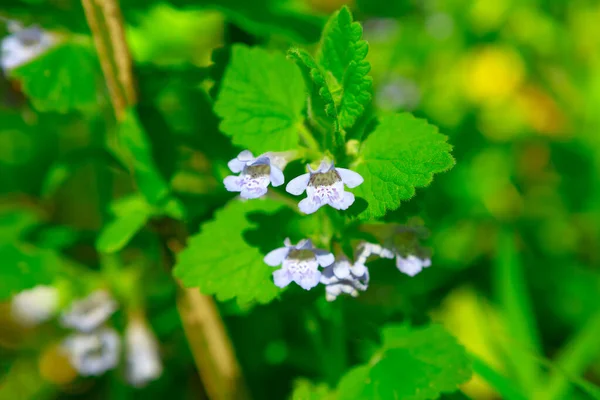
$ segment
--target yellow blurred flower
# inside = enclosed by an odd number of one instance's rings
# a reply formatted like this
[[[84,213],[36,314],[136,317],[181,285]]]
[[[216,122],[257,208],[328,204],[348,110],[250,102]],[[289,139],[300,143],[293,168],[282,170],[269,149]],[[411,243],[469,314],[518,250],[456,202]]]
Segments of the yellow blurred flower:
[[[477,49],[474,53],[468,55],[463,65],[463,84],[466,96],[476,103],[484,103],[497,102],[505,99],[512,95],[519,87],[525,75],[523,62],[519,54],[513,50],[508,48],[492,46]]]

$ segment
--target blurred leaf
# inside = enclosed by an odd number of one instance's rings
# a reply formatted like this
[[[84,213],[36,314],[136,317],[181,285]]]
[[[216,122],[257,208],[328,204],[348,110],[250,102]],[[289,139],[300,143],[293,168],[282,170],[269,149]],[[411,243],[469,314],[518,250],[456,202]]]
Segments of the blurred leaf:
[[[439,134],[436,127],[407,113],[385,116],[372,134],[370,134],[363,144],[355,170],[364,177],[366,182],[354,189],[355,196],[364,198],[368,203],[367,209],[358,216],[364,219],[373,219],[385,215],[386,211],[396,209],[401,200],[406,200],[414,196],[416,187],[424,187],[429,185],[433,178],[433,174],[445,171],[454,166],[454,160],[450,153],[451,147],[446,141],[446,136]]]
[[[119,128],[119,139],[122,146],[119,150],[124,150],[121,156],[125,158],[124,162],[132,168],[132,171],[139,190],[150,204],[155,204],[163,200],[167,196],[169,189],[166,183],[158,171],[152,158],[152,151],[150,143],[138,120],[136,115],[133,111],[129,111]]]
[[[540,398],[560,400],[569,397],[569,381],[571,376],[578,377],[585,372],[588,366],[595,361],[600,353],[600,342],[598,339],[600,336],[600,312],[590,318],[590,319],[580,330],[559,352],[554,363],[554,367],[551,371],[548,381],[544,383],[540,390],[543,394]],[[600,389],[593,388],[595,399],[600,398]]]
[[[99,252],[108,253],[113,253],[122,249],[146,223],[149,217],[147,213],[142,210],[138,210],[128,214],[119,216],[115,219],[104,226],[97,239],[96,243],[96,247]]]
[[[272,200],[241,201],[232,199],[223,209],[216,212],[213,220],[202,225],[200,232],[190,238],[187,248],[179,254],[179,259],[173,273],[187,287],[197,287],[205,294],[215,294],[218,300],[223,301],[235,298],[240,305],[252,302],[267,303],[274,299],[280,291],[271,280],[273,269],[263,262],[264,255],[258,248],[250,246],[242,234],[255,225],[246,218],[248,213],[261,211],[267,213],[275,213],[282,205]]]
[[[0,269],[0,301],[6,299],[20,291],[42,284],[49,284],[53,282],[58,271],[60,262],[58,255],[54,252],[50,250],[41,250],[30,247],[10,245],[0,246],[0,255],[3,265]]]
[[[458,390],[459,385],[468,381],[472,374],[470,361],[463,347],[439,325],[430,325],[423,327],[410,327],[403,325],[389,325],[382,330],[383,346],[372,358],[368,364],[353,368],[343,377],[338,386],[338,400],[365,399],[388,399],[421,400],[437,399],[441,394]]]
[[[515,387],[514,383],[491,367],[478,357],[471,355],[474,373],[480,376],[494,388],[500,395],[502,399],[509,400],[526,400],[527,398],[519,389],[518,387]]]
[[[9,208],[0,211],[0,245],[12,243],[20,239],[27,230],[32,228],[40,222],[40,218],[32,211],[24,209],[15,209]]]
[[[51,111],[66,112],[76,109],[87,109],[96,108],[98,104],[97,81],[100,76],[98,61],[90,43],[83,43],[79,41],[70,41],[66,40],[56,45],[33,61],[11,71],[11,75],[19,79],[22,83],[23,90],[31,100],[35,108],[41,111]]]
[[[298,141],[298,125],[302,119],[302,110],[305,102],[303,78],[297,66],[287,60],[282,54],[269,52],[259,48],[250,48],[243,45],[235,45],[232,49],[231,61],[226,71],[215,107],[215,111],[223,120],[220,125],[221,131],[232,137],[233,143],[257,153],[285,150],[296,148]]]
[[[528,294],[522,265],[514,243],[514,235],[510,232],[504,230],[499,233],[496,251],[497,253],[494,265],[494,277],[493,281],[503,314],[506,319],[507,329],[511,336],[511,341],[514,345],[506,348],[510,361],[518,382],[523,390],[529,390],[539,384],[539,370],[536,359],[540,354],[540,344],[535,326],[536,322]]]
[[[333,392],[328,388],[326,384],[322,384],[314,385],[309,381],[304,379],[298,379],[294,384],[294,389],[290,397],[293,400],[335,400],[335,392]]]
[[[331,16],[324,30],[317,58],[318,63],[332,75],[325,75],[335,102],[340,123],[342,129],[350,128],[362,114],[366,106],[371,100],[372,78],[366,75],[370,72],[370,64],[365,59],[368,52],[368,43],[362,39],[362,26],[357,22],[353,22],[351,13],[346,6]]]

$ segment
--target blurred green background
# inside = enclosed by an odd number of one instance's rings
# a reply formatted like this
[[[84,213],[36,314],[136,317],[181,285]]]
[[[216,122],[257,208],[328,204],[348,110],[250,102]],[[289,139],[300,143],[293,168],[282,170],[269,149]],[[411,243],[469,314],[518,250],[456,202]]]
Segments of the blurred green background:
[[[599,392],[588,382],[600,383],[600,114],[600,2],[589,0],[438,0],[357,0],[349,4],[368,41],[374,103],[364,120],[390,112],[409,111],[437,126],[453,146],[457,165],[385,219],[403,223],[411,216],[420,216],[431,233],[427,243],[433,250],[433,267],[412,280],[391,270],[374,275],[370,290],[355,299],[340,299],[346,318],[342,332],[349,349],[349,365],[362,358],[386,320],[421,322],[430,318],[443,323],[473,355],[526,392],[528,398],[589,399]],[[11,275],[26,255],[61,272],[60,284],[74,293],[95,280],[108,262],[93,247],[99,231],[126,205],[114,201],[135,192],[124,166],[106,149],[111,140],[108,99],[81,4],[68,0],[9,0],[0,5],[1,16],[39,25],[68,38],[73,48],[61,56],[46,59],[41,69],[59,71],[50,79],[34,80],[35,71],[20,78],[4,77],[0,85],[0,241],[3,276]],[[220,182],[227,161],[238,153],[218,130],[218,120],[210,107],[226,62],[228,45],[239,42],[285,51],[292,44],[313,48],[328,14],[349,2],[337,0],[187,0],[157,1],[123,0],[121,4],[138,87],[137,115],[151,142],[156,163],[186,212],[193,231],[229,198]],[[113,372],[98,379],[81,380],[55,350],[62,333],[55,325],[23,329],[10,318],[10,299],[0,306],[0,399],[87,398],[201,398],[205,396],[175,307],[176,288],[162,262],[160,247],[151,229],[139,233],[120,261],[141,272],[133,278],[115,277],[125,294],[132,285],[143,292],[145,313],[161,344],[164,375],[145,390],[132,390]],[[328,320],[320,311],[320,293],[292,291],[283,300],[245,310],[227,302],[219,305],[252,395],[257,399],[288,398],[297,377],[336,383],[318,366],[323,355],[314,342],[315,320]],[[502,398],[484,378],[486,368],[477,368],[474,378],[462,388],[466,396],[481,400]],[[22,92],[27,86],[35,88],[33,99]]]

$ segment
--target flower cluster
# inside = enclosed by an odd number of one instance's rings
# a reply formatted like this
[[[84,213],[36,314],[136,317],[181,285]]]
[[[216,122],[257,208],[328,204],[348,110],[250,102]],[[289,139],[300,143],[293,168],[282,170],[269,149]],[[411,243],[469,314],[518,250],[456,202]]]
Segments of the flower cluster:
[[[343,168],[336,168],[333,162],[322,161],[319,167],[315,171],[308,165],[309,172],[292,179],[286,186],[286,192],[297,196],[306,191],[307,197],[299,202],[299,209],[306,214],[315,213],[321,206],[328,205],[339,210],[346,210],[356,201],[353,194],[344,190],[344,185],[350,188],[358,187],[364,181],[361,175],[353,171]],[[275,187],[282,185],[285,180],[282,170],[274,160],[276,156],[272,153],[265,153],[255,158],[250,151],[245,150],[228,163],[229,170],[240,175],[227,176],[224,180],[224,184],[227,190],[233,192],[240,192],[240,196],[245,199],[252,199],[262,197],[267,193],[269,184]]]
[[[108,324],[108,320],[118,310],[118,305],[108,291],[96,290],[85,297],[74,301],[60,313],[59,322],[65,328],[73,331],[62,341],[61,348],[71,364],[81,376],[98,376],[118,366],[121,358],[122,339],[118,332]],[[124,336],[126,348],[127,378],[131,386],[140,387],[159,377],[163,371],[159,353],[158,343],[153,333],[140,315],[130,315]],[[13,297],[11,307],[13,318],[22,325],[30,327],[49,320],[59,312],[59,294],[56,287],[40,285],[31,289],[22,291]]]
[[[412,277],[431,264],[429,257],[421,257],[392,245],[388,248],[377,244],[363,242],[358,247],[354,263],[342,255],[336,258],[330,251],[316,248],[308,238],[293,245],[288,237],[284,242],[284,246],[271,251],[264,258],[264,262],[269,266],[281,268],[273,272],[274,285],[283,288],[294,282],[304,289],[309,290],[321,283],[326,287],[326,299],[330,301],[335,300],[340,294],[345,293],[355,297],[362,291],[367,289],[369,282],[369,270],[365,264],[371,255],[389,259],[396,258],[397,268],[403,273]],[[355,195],[344,188],[355,188],[365,181],[360,174],[348,169],[335,167],[334,163],[323,160],[316,170],[307,164],[308,172],[289,181],[285,188],[288,193],[298,196],[305,192],[307,196],[298,203],[299,210],[305,214],[312,214],[324,205],[328,205],[337,210],[346,210],[355,202]],[[254,199],[264,196],[268,191],[269,184],[275,187],[283,185],[285,179],[282,170],[285,163],[274,153],[266,153],[255,157],[249,150],[245,150],[228,163],[229,170],[239,175],[228,176],[223,180],[227,191],[238,192],[243,199]]]

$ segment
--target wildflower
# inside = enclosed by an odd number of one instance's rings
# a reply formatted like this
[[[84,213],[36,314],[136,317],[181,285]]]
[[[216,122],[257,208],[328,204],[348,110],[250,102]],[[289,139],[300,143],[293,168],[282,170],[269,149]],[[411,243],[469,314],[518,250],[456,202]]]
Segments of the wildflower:
[[[21,27],[20,24],[14,22],[9,24],[9,28],[12,32],[12,34],[4,38],[0,46],[0,67],[6,72],[29,62],[47,50],[56,43],[55,37],[36,26],[25,28]]]
[[[288,237],[284,242],[285,246],[274,250],[268,253],[264,258],[266,264],[274,267],[282,265],[282,268],[274,272],[273,275],[275,285],[281,288],[286,287],[292,280],[306,290],[309,290],[318,284],[322,273],[318,270],[319,266],[324,267],[334,263],[334,255],[327,251],[314,248],[312,243],[309,239],[302,240],[296,245],[292,245]]]
[[[364,242],[358,248],[358,254],[356,258],[357,263],[364,264],[371,255],[376,255],[382,258],[394,259],[395,254],[390,250],[382,247],[381,245]]]
[[[412,277],[418,274],[424,268],[431,266],[431,262],[430,258],[420,258],[414,255],[409,255],[403,258],[400,254],[396,254],[396,265],[399,270],[407,275]]]
[[[284,175],[280,168],[273,163],[272,164],[271,155],[267,153],[255,158],[250,151],[246,150],[240,153],[237,157],[229,162],[228,166],[232,172],[241,174],[237,176],[227,176],[224,180],[224,185],[228,191],[239,192],[241,197],[247,199],[251,199],[260,197],[267,193],[267,188],[270,183],[275,187],[282,185],[284,182]]]
[[[58,307],[58,292],[55,287],[42,285],[39,285],[34,288],[22,291],[17,294],[12,298],[11,305],[11,311],[15,320],[25,326],[34,326],[49,319],[55,315]]]
[[[61,316],[61,322],[63,326],[76,329],[83,332],[89,332],[94,330],[108,319],[117,309],[117,304],[107,291],[99,290],[92,293],[85,298],[81,300],[73,302],[67,311]]]
[[[324,269],[321,277],[320,282],[326,285],[326,301],[334,301],[341,293],[349,294],[354,297],[358,296],[359,291],[364,291],[368,288],[369,276],[368,269],[364,264],[360,263],[351,264],[348,259],[342,258]]]
[[[351,206],[354,202],[355,198],[352,193],[344,191],[344,184],[350,188],[358,187],[364,180],[361,175],[353,171],[342,168],[335,168],[333,163],[329,164],[323,161],[317,170],[312,170],[309,164],[308,168],[310,172],[299,176],[290,181],[286,187],[286,191],[294,195],[299,195],[306,190],[308,197],[299,202],[299,209],[306,214],[311,214],[318,210],[323,205],[328,204],[334,208],[340,210],[344,210]]]
[[[144,321],[139,319],[132,319],[126,329],[125,334],[127,361],[127,378],[130,384],[135,387],[143,387],[149,382],[158,378],[161,374],[163,369],[159,354],[158,343],[153,333]]]
[[[111,369],[115,368],[118,364],[120,351],[120,339],[115,329],[103,328],[99,330],[91,333],[76,333],[69,336],[62,342],[62,348],[68,357],[73,367],[83,376],[98,376]]]

